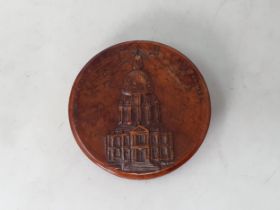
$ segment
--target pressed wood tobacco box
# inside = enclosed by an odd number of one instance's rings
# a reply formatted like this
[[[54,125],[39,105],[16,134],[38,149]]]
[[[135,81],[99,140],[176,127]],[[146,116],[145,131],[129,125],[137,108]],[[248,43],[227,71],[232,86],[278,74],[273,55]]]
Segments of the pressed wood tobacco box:
[[[148,41],[130,41],[115,45],[101,52],[89,61],[76,78],[71,93],[69,104],[69,115],[71,127],[77,142],[85,154],[95,163],[106,170],[118,176],[135,179],[146,179],[163,175],[175,169],[184,163],[197,151],[204,139],[209,125],[210,117],[210,100],[207,87],[201,74],[191,61],[185,56],[176,50],[164,44]]]

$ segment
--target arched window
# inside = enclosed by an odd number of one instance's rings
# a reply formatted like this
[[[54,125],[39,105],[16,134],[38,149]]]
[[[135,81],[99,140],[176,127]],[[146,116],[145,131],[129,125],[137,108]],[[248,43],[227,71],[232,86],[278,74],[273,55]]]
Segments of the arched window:
[[[158,157],[158,149],[157,148],[153,148],[152,151],[152,155],[153,159],[157,159]]]
[[[124,152],[124,158],[125,160],[129,160],[130,158],[130,150],[126,149]]]
[[[138,150],[140,149],[136,150],[136,155],[138,163],[139,162],[144,162],[145,154],[144,155],[145,151],[143,150]]]
[[[120,149],[115,149],[115,157],[120,157],[121,156]]]
[[[157,145],[157,140],[155,135],[151,135],[151,141],[152,145]]]
[[[161,143],[163,144],[167,144],[168,143],[168,139],[166,134],[165,134],[161,136]]]
[[[136,143],[137,145],[141,145],[145,143],[145,139],[144,135],[136,135]]]
[[[120,145],[120,137],[118,136],[117,135],[114,139],[114,145],[115,147],[119,147]]]
[[[129,146],[130,144],[130,140],[129,135],[125,135],[124,138],[124,144],[125,146]]]
[[[165,159],[168,158],[168,152],[167,147],[161,147],[161,158]]]

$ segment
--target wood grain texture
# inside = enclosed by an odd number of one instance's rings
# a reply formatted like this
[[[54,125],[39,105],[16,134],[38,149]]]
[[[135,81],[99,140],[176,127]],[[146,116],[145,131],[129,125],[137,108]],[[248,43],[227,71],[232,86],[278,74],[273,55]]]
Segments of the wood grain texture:
[[[188,58],[176,50],[163,44],[149,41],[131,41],[118,44],[106,49],[91,59],[81,71],[74,82],[69,101],[69,116],[71,127],[78,144],[87,156],[94,162],[111,173],[125,178],[140,179],[151,178],[166,174],[186,162],[198,149],[205,137],[210,121],[210,100],[207,87],[199,71]]]

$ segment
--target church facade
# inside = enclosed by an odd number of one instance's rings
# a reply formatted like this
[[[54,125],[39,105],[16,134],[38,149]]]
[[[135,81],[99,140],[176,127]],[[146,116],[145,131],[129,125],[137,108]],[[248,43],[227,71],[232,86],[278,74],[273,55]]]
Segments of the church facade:
[[[161,122],[160,111],[160,105],[156,96],[153,92],[151,81],[150,79],[143,69],[143,65],[142,58],[138,55],[136,55],[132,71],[125,77],[119,105],[119,122],[116,128],[110,132],[105,138],[106,157],[108,162],[124,171],[133,172],[145,172],[158,170],[173,163],[174,158],[173,145],[173,138],[172,133],[166,130]]]

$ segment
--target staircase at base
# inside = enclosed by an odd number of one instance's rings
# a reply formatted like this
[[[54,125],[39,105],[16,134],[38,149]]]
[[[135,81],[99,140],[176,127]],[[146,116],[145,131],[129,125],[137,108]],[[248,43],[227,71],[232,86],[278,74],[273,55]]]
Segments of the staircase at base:
[[[125,163],[122,165],[122,169],[123,171],[132,172],[148,172],[160,170],[160,167],[149,162],[138,162],[134,163]]]

